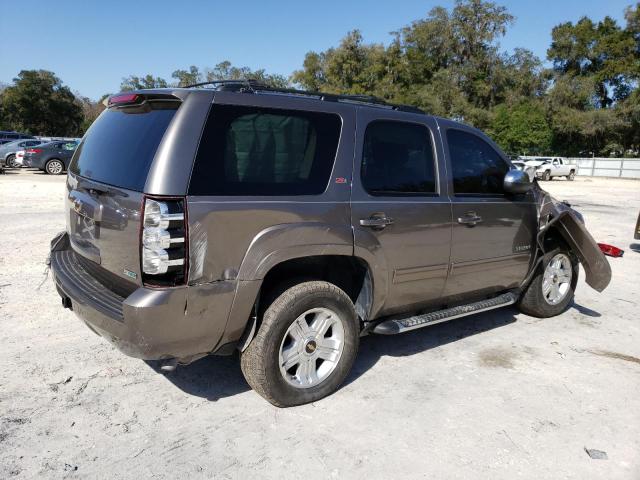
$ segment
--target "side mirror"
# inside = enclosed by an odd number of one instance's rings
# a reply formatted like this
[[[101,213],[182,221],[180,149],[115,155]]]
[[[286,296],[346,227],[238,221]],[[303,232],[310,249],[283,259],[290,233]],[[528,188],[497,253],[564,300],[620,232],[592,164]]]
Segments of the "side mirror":
[[[532,183],[527,172],[519,170],[511,170],[504,176],[503,187],[505,192],[513,194],[522,194],[528,192],[532,187]]]

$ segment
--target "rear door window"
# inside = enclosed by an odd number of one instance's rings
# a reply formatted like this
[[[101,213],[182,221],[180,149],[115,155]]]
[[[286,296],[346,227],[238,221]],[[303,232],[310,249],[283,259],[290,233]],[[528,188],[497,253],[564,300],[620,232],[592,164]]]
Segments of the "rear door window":
[[[476,135],[465,131],[450,128],[447,132],[447,138],[451,160],[454,191],[455,195],[504,195],[503,184],[504,177],[509,170],[509,165],[489,144]]]
[[[233,195],[256,196],[299,195],[315,195],[323,193],[327,187],[337,150],[341,127],[341,119],[338,115],[326,113],[214,104],[204,129],[190,182],[189,193],[193,195]]]
[[[79,146],[69,169],[73,173],[103,183],[137,191],[143,191],[149,169],[161,140],[179,105],[179,102],[158,102],[148,101],[140,106],[121,108],[111,108],[104,111],[92,125]]]
[[[361,173],[362,185],[370,195],[390,195],[394,196],[435,194],[436,190],[434,155],[430,132],[426,126],[416,124],[393,121],[374,121],[368,125],[365,134]]]

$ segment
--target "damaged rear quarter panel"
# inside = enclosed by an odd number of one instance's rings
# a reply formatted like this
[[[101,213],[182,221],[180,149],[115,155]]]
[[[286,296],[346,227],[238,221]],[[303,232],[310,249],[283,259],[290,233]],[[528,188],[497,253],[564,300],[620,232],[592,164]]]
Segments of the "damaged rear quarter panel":
[[[294,250],[302,248],[299,256],[326,254],[353,254],[353,242],[349,216],[348,202],[294,201],[239,201],[219,199],[213,200],[200,197],[188,200],[190,228],[190,262],[189,284],[197,284],[230,279],[251,280],[262,279],[270,267],[281,261],[295,257]]]
[[[232,305],[216,305],[214,300],[211,308],[225,309],[226,323],[220,344],[236,341],[241,336],[248,321],[263,278],[273,266],[290,259],[315,255],[353,255],[353,235],[350,222],[348,201],[310,201],[291,200],[287,201],[267,200],[246,201],[199,197],[188,200],[190,228],[190,262],[189,285],[198,285],[233,282],[236,288]]]

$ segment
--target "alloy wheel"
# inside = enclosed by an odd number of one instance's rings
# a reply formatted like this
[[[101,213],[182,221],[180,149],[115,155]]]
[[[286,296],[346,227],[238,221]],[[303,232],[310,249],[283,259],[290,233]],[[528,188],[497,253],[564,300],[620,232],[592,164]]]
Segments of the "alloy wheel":
[[[546,267],[544,273],[542,283],[542,290],[543,296],[546,302],[551,305],[556,305],[566,298],[571,288],[571,283],[573,271],[571,261],[567,255],[563,253],[559,253],[553,257]]]
[[[345,344],[345,331],[341,320],[337,313],[327,308],[315,308],[307,311],[298,317],[288,328],[281,343],[279,351],[279,363],[281,375],[289,385],[299,388],[310,388],[320,384],[329,377],[339,363]]]
[[[56,175],[60,174],[63,170],[63,166],[61,162],[56,160],[53,160],[46,164],[47,173],[51,174]]]

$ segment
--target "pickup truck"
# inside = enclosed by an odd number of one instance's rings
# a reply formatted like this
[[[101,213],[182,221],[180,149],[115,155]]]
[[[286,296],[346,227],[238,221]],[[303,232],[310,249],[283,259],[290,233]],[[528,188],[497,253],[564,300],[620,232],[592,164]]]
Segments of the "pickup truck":
[[[525,165],[528,167],[534,167],[536,177],[546,181],[552,180],[555,177],[559,177],[563,176],[572,181],[575,177],[577,167],[574,165],[568,164],[566,160],[560,157],[540,157],[540,158],[525,160]]]

